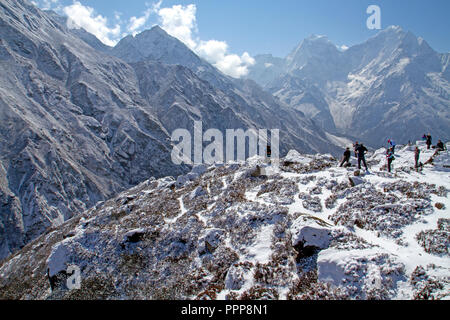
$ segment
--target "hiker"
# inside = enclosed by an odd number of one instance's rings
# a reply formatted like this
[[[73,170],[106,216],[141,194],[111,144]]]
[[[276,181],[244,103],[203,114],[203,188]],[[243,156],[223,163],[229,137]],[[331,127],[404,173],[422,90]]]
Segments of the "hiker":
[[[362,143],[358,145],[356,150],[355,150],[357,155],[358,161],[358,168],[361,169],[361,163],[362,161],[366,169],[366,171],[368,171],[368,167],[365,158],[365,153],[369,151],[368,150]]]
[[[430,150],[432,143],[432,137],[429,133],[426,137],[426,141],[427,149]]]
[[[427,136],[425,133],[422,137],[422,140],[425,141],[427,140]]]
[[[272,155],[271,146],[269,145],[268,144],[266,152],[267,156],[267,158],[268,158],[270,159]]]
[[[440,140],[438,140],[438,144],[437,142],[436,147],[437,151],[445,151],[445,147],[446,148],[442,141]]]
[[[359,146],[359,144],[357,140],[354,145],[353,144],[355,157],[357,157],[357,151],[356,151]]]
[[[415,151],[415,167],[417,171],[419,168],[419,164],[420,154],[421,152],[418,146],[416,146]]]
[[[394,151],[393,148],[389,148],[387,151],[386,155],[387,161],[387,167],[389,174],[391,171],[391,167],[392,163],[395,159],[394,155]]]
[[[345,153],[344,151],[344,156],[342,161],[340,165],[340,167],[343,167],[345,163],[347,168],[347,166],[350,166],[350,162],[351,152],[349,147],[347,147]]]
[[[271,164],[271,160],[272,154],[271,146],[269,145],[268,144],[266,151],[266,162],[267,164]]]
[[[396,144],[393,140],[389,139],[388,142],[391,146],[393,152],[395,153],[395,150]]]

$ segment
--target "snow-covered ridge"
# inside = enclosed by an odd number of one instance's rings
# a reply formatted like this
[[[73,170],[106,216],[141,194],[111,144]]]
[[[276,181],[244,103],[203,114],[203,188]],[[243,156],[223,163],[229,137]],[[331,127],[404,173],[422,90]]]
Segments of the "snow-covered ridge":
[[[37,239],[0,266],[0,298],[53,299],[59,298],[116,299],[430,299],[448,299],[450,295],[449,215],[450,201],[448,195],[450,188],[449,157],[447,151],[436,156],[418,172],[414,169],[414,152],[411,146],[399,146],[392,174],[386,172],[384,150],[378,150],[368,157],[370,172],[356,172],[355,168],[339,168],[339,162],[330,155],[305,155],[292,150],[279,166],[269,165],[262,159],[254,158],[245,163],[196,167],[191,174],[177,178],[151,179],[87,211]],[[81,290],[67,291],[65,269],[70,265],[77,265],[81,270]],[[433,156],[433,152],[421,147],[423,164]],[[50,290],[50,279],[55,287]]]

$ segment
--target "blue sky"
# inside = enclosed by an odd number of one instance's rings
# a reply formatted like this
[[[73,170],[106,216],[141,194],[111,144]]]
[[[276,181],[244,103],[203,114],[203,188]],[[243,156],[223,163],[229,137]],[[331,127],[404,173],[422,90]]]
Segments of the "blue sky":
[[[334,43],[339,46],[350,46],[363,42],[379,31],[366,28],[366,22],[369,16],[366,11],[369,5],[378,5],[381,9],[381,21],[383,29],[391,25],[399,25],[405,30],[424,38],[437,52],[450,52],[450,0],[444,0],[299,0],[281,0],[275,1],[255,0],[69,0],[32,0],[42,8],[50,8],[73,17],[76,23],[85,27],[91,28],[102,41],[111,45],[127,34],[139,32],[156,24],[160,25],[170,33],[186,43],[189,47],[215,64],[223,63],[221,70],[228,68],[238,76],[241,71],[235,68],[251,63],[251,57],[260,53],[271,53],[275,56],[284,57],[305,38],[312,34],[326,35]]]

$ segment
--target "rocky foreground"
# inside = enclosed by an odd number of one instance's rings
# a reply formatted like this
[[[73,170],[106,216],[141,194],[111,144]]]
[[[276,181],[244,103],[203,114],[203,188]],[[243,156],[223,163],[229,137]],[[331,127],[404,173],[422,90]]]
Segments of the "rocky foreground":
[[[99,203],[93,208],[46,233],[0,264],[0,298],[5,299],[450,299],[450,201],[448,195],[450,188],[450,157],[445,151],[417,173],[413,168],[414,154],[412,146],[399,147],[392,175],[383,170],[385,163],[383,150],[376,151],[368,159],[370,172],[357,172],[356,168],[338,168],[338,160],[329,155],[301,155],[292,150],[279,166],[265,164],[264,159],[253,158],[245,163],[196,167],[187,175],[176,178],[151,179],[109,201]],[[69,290],[67,286],[67,268],[73,264],[81,269],[81,289]],[[427,161],[434,153],[423,148],[422,161]]]

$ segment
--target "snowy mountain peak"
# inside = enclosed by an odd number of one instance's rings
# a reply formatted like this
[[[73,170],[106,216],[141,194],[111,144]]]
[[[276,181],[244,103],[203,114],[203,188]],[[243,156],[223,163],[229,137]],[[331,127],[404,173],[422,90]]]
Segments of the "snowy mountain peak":
[[[158,25],[153,26],[150,30],[150,31],[155,32],[166,35],[168,35],[168,33],[162,28]]]
[[[138,40],[140,39],[144,40],[145,39],[154,39],[160,37],[162,38],[166,38],[166,41],[172,40],[176,39],[171,36],[163,29],[160,26],[156,25],[151,28],[152,29],[147,29],[138,34],[132,37]]]
[[[392,25],[385,28],[386,33],[387,32],[401,33],[404,32],[402,27],[398,25]]]
[[[325,61],[330,59],[334,59],[341,54],[336,47],[326,36],[318,35],[311,35],[311,36],[303,40],[298,47],[286,57],[287,67],[290,70],[300,69],[313,59],[320,61]]]
[[[405,31],[400,27],[396,26],[392,26],[383,30],[373,37],[368,40],[365,44],[371,45],[371,49],[375,53],[380,52],[388,54],[392,54],[395,50],[402,49],[407,50],[409,55],[413,55],[418,53],[419,51],[426,52],[430,53],[435,52],[428,44],[424,39],[416,36],[413,32],[409,31]],[[360,45],[356,46],[359,47]]]
[[[158,61],[162,63],[173,65],[182,65],[191,69],[195,72],[199,69],[212,69],[213,67],[199,57],[183,43],[177,39],[171,36],[159,26],[155,26],[152,28],[144,31],[134,36],[128,36],[124,38],[111,50],[111,54],[129,63],[134,63],[145,60]]]

